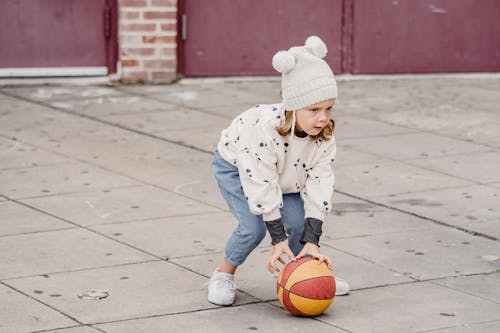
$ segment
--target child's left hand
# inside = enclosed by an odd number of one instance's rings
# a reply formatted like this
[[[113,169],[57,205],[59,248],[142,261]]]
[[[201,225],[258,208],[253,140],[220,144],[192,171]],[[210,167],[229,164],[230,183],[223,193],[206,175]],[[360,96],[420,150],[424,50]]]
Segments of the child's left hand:
[[[297,255],[297,259],[303,257],[308,254],[319,260],[319,263],[325,262],[330,270],[331,268],[332,270],[332,265],[331,260],[328,256],[321,254],[320,251],[319,246],[313,243],[307,242],[304,246],[300,253]]]

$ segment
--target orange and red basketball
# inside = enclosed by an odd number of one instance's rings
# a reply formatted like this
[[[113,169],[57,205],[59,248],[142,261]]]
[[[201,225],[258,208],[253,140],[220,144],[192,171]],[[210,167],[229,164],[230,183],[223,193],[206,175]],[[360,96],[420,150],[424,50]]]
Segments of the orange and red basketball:
[[[306,256],[294,261],[289,262],[280,272],[277,283],[277,292],[279,300],[284,307],[294,315],[305,316],[316,316],[321,314],[330,306],[333,301],[336,288],[333,273],[325,263],[318,264],[318,260],[310,256]]]

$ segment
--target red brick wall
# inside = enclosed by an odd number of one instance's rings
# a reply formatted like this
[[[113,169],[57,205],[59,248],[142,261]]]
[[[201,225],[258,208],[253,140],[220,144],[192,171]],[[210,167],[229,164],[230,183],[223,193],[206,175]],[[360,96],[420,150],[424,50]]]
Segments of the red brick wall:
[[[177,78],[176,38],[177,34],[177,0],[119,0],[119,71],[122,81],[129,82],[139,82],[156,83],[171,82]]]

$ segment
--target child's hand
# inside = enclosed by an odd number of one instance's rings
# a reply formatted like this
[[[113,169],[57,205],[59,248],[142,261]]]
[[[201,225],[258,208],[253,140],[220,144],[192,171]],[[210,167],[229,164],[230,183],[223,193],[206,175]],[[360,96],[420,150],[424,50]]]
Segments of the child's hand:
[[[308,242],[304,245],[304,246],[300,253],[298,254],[297,258],[300,258],[308,254],[319,260],[319,263],[326,262],[327,265],[329,269],[332,269],[332,266],[331,259],[327,256],[320,253],[319,246],[315,244]]]
[[[267,268],[270,273],[279,272],[280,270],[281,269],[277,268],[275,262],[278,261],[282,264],[285,265],[285,261],[280,256],[284,253],[288,256],[290,260],[295,261],[296,259],[289,247],[286,240],[283,241],[278,243],[273,246],[272,254],[269,258],[266,263]]]

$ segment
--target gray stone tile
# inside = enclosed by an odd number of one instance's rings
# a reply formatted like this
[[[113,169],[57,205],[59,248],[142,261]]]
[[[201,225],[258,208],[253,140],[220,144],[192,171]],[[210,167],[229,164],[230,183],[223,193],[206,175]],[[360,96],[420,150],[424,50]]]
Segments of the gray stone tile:
[[[66,100],[83,99],[91,97],[99,97],[118,96],[123,95],[123,93],[111,87],[97,86],[68,86],[64,87],[50,86],[44,87],[27,87],[3,88],[4,92],[36,101],[40,101],[42,102],[54,100]]]
[[[335,160],[334,168],[343,167],[351,165],[366,164],[376,162],[382,159],[381,157],[368,153],[361,152],[353,148],[347,143],[340,141],[337,144],[337,150]]]
[[[500,290],[498,287],[500,284],[500,271],[492,274],[485,274],[470,276],[465,276],[455,277],[434,281],[432,282],[464,293],[465,293],[474,295],[500,304]]]
[[[27,204],[77,224],[84,226],[150,219],[173,216],[206,213],[219,211],[218,209],[208,206],[162,189],[151,186],[134,186],[130,187],[120,188],[106,190],[53,196],[23,200]]]
[[[255,104],[273,104],[281,101],[281,84],[279,80],[261,80],[254,82],[231,82],[211,83],[204,85],[208,87],[212,92],[216,93],[222,90],[231,96],[231,101],[239,103],[245,103],[251,106]]]
[[[333,198],[333,211],[327,217],[326,221],[323,225],[323,230],[324,234],[321,239],[324,242],[335,244],[335,239],[340,238],[360,237],[365,236],[381,234],[386,234],[404,231],[426,230],[432,223],[414,216],[410,214],[406,214],[341,194],[337,192]]]
[[[353,292],[350,296],[333,301],[335,305],[326,311],[321,320],[351,332],[378,332],[391,333],[423,331],[460,325],[476,322],[496,320],[500,319],[500,305],[477,297],[425,282],[390,286]]]
[[[322,252],[331,257],[333,265],[333,270],[335,275],[347,280],[353,289],[365,288],[411,281],[410,279],[397,272],[391,270],[363,259],[352,256],[325,245],[322,248]],[[265,267],[266,261],[271,254],[271,247],[265,245],[270,244],[270,239],[265,239],[257,249],[252,252],[245,262],[238,268],[235,279],[239,289],[259,299],[268,301],[277,299],[276,288],[276,284],[277,274],[270,274]],[[195,271],[205,275],[211,275],[214,270],[218,265],[222,258],[222,254],[211,254],[207,255],[187,257],[183,258],[173,259],[176,263]],[[370,272],[370,274],[362,274],[362,272]]]
[[[229,213],[207,213],[178,217],[172,217],[143,221],[97,226],[92,228],[109,236],[163,258],[169,258],[182,257],[217,252],[222,250],[229,236],[236,225],[236,219]]]
[[[385,159],[369,162],[371,163],[343,166],[337,166],[335,170],[336,176],[336,185],[337,189],[363,197],[371,197],[423,191],[449,187],[470,185],[471,182],[439,173],[412,166],[402,163]]]
[[[97,326],[109,333],[133,333],[137,332],[160,333],[165,332],[165,328],[178,332],[192,332],[215,333],[252,331],[281,333],[296,332],[318,332],[339,333],[345,331],[314,319],[297,317],[291,315],[276,306],[265,304],[250,304],[242,306],[225,308],[192,313],[179,314],[99,325]]]
[[[498,182],[500,179],[500,168],[497,167],[500,165],[500,152],[482,152],[480,153],[467,154],[455,156],[430,158],[421,160],[411,161],[412,164],[424,167],[458,177],[479,182]]]
[[[68,328],[63,328],[49,331],[52,333],[97,333],[101,332],[101,331],[95,328],[93,328],[90,326],[80,326],[76,327]]]
[[[129,95],[150,96],[151,95],[172,93],[181,92],[185,91],[186,89],[195,90],[203,90],[207,88],[203,85],[199,84],[192,86],[185,85],[179,82],[175,84],[157,85],[147,85],[139,84],[135,85],[131,84],[117,86],[117,90]]]
[[[0,283],[0,297],[2,301],[0,303],[0,333],[25,333],[43,330],[48,330],[60,327],[66,327],[76,325],[77,323],[64,315],[12,289]]]
[[[450,224],[492,236],[500,239],[500,213],[498,205],[500,201],[500,190],[490,186],[475,185],[471,186],[448,189],[435,190],[416,193],[403,194],[387,197],[378,197],[376,200],[383,203],[403,210]]]
[[[426,131],[445,132],[452,130],[458,130],[482,124],[487,122],[496,120],[496,115],[477,109],[473,112],[469,109],[460,106],[459,107],[446,102],[429,105],[408,105],[398,109],[382,112],[374,110],[368,115],[375,119],[392,124]]]
[[[54,110],[35,104],[29,104],[18,111],[10,108],[0,114],[0,133],[11,138],[15,138],[26,143],[34,145],[38,147],[49,148],[57,147],[68,140],[73,141],[81,140],[83,145],[88,138],[98,138],[102,139],[127,134],[127,132],[119,128],[115,127],[92,120]],[[87,145],[87,150],[95,150],[95,146],[91,146]]]
[[[203,150],[209,152],[213,152],[217,147],[218,143],[220,139],[220,135],[223,128],[222,126],[217,125],[215,126],[208,126],[200,128],[193,129],[177,130],[172,130],[161,132],[155,134],[159,136],[176,142],[180,142],[186,145],[195,147]]]
[[[433,330],[428,330],[417,332],[422,333],[426,332],[431,333],[465,333],[469,332],[470,333],[474,332],[489,333],[496,333],[500,331],[500,321],[493,321],[489,322],[479,323],[474,323],[466,324]]]
[[[18,141],[8,139],[0,137],[0,170],[5,169],[22,168],[43,165],[50,165],[69,161],[68,158],[59,154],[52,153],[33,146],[22,143]]]
[[[203,166],[200,170],[203,170],[206,176],[203,180],[199,178],[193,181],[177,185],[173,190],[175,192],[200,201],[206,204],[219,208],[219,209],[227,211],[228,207],[225,201],[220,193],[220,191],[214,176],[211,170],[207,170],[207,166]]]
[[[465,140],[498,148],[500,148],[500,119],[496,122],[489,122],[477,124],[463,128],[458,129],[452,128],[447,129],[442,132],[444,134],[451,135],[465,139]]]
[[[231,120],[235,118],[240,114],[254,106],[259,103],[242,102],[238,101],[238,104],[231,104],[219,106],[211,107],[197,107],[202,112],[207,112],[211,114],[216,114],[222,116],[226,118],[227,124],[225,127],[229,126]],[[268,103],[271,104],[273,103]]]
[[[151,133],[165,132],[169,130],[183,130],[202,129],[206,127],[220,127],[221,130],[230,123],[224,117],[212,115],[198,111],[179,108],[160,112],[155,112],[136,114],[119,115],[102,117],[104,120],[124,126],[128,128],[132,128]]]
[[[335,136],[338,141],[342,142],[347,139],[375,137],[380,136],[384,137],[399,134],[415,133],[416,130],[384,123],[379,121],[348,115],[343,115],[341,110],[335,110],[333,115],[335,122]]]
[[[0,272],[0,279],[10,279],[19,277],[65,271],[130,263],[155,259],[154,257],[105,237],[84,229],[70,229],[57,231],[1,237],[0,246],[0,264],[2,268]]]
[[[207,296],[207,287],[205,283],[208,279],[164,261],[156,261],[145,263],[112,267],[49,275],[49,277],[38,276],[8,281],[17,288],[57,309],[63,309],[65,313],[85,324],[99,323],[192,311],[218,308],[206,300]],[[107,290],[110,296],[99,301],[80,299],[76,296],[80,293],[89,290]],[[243,294],[238,294],[238,306],[255,300]],[[55,294],[60,297],[50,297]],[[38,289],[38,293],[33,292]]]
[[[238,269],[235,276],[235,282],[238,286],[238,289],[261,300],[272,300],[277,299],[276,288],[276,282],[277,274],[270,274],[265,267],[265,263],[270,254],[270,247],[265,245],[270,244],[270,239],[264,239],[260,247],[256,248],[249,256],[245,262]],[[180,265],[203,275],[210,276],[218,266],[223,257],[223,253],[214,253],[200,256],[192,256],[181,258],[172,259],[172,261]],[[227,238],[219,245],[224,247]]]
[[[439,157],[449,155],[456,155],[460,154],[460,157],[470,156],[469,153],[480,152],[491,150],[490,148],[479,145],[428,133],[413,133],[411,134],[355,139],[346,140],[344,143],[359,151],[375,154],[388,158],[396,160],[402,160],[421,159],[431,157]]]
[[[176,106],[163,102],[156,101],[156,100],[141,96],[105,96],[103,97],[96,97],[81,99],[54,101],[49,102],[48,104],[55,107],[77,113],[101,118],[100,117],[116,115],[122,115],[137,114],[153,112],[162,112],[176,109]]]
[[[87,164],[79,163],[66,163],[55,166],[42,166],[19,169],[0,170],[0,182],[2,185],[2,194],[12,198],[18,199],[30,197],[51,195],[56,194],[97,190],[134,185],[139,183],[131,179]]]
[[[362,237],[358,238],[338,239],[331,243],[335,248],[345,252],[365,259],[417,279],[430,279],[461,275],[493,272],[500,268],[500,261],[490,261],[483,259],[493,255],[497,256],[500,252],[500,243],[482,238],[470,235],[458,230],[439,226],[428,227],[426,231],[411,231]]]
[[[196,108],[205,107],[211,107],[225,105],[234,101],[234,96],[229,92],[222,90],[215,92],[205,87],[189,86],[183,86],[182,90],[172,91],[168,91],[161,93],[153,93],[148,95],[156,99],[164,101],[168,103],[184,105],[190,107]]]
[[[68,223],[53,217],[14,202],[0,202],[0,236],[12,235],[17,234],[51,230],[69,228],[73,228],[74,226]]]

